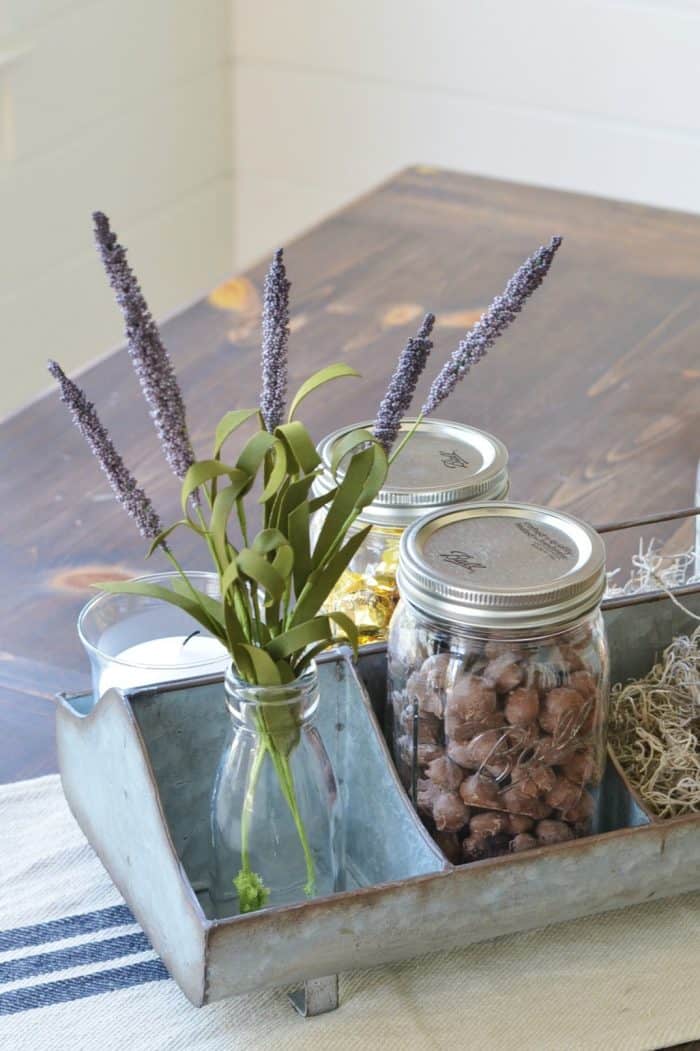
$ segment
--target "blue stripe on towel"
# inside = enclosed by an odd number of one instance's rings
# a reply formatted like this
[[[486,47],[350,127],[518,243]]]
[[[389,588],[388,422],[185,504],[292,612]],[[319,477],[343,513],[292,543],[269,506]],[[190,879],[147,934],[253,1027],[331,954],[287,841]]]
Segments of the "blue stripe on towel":
[[[96,973],[15,990],[0,994],[0,1016],[11,1014],[114,991],[149,982],[162,980],[170,978],[161,960],[149,960]]]
[[[87,913],[75,915],[35,925],[0,932],[0,952],[36,945],[102,930],[110,927],[135,923],[135,919],[126,905],[119,905]]]
[[[145,935],[141,932],[92,942],[83,943],[67,948],[8,961],[0,964],[0,983],[22,980],[46,973],[109,960],[114,960],[120,957],[150,950],[151,946]]]

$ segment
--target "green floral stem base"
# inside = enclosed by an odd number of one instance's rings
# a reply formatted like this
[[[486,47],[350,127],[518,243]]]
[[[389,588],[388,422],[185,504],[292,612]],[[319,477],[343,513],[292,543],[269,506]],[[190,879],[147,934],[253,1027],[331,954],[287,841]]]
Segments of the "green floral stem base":
[[[257,719],[260,743],[250,770],[241,820],[241,868],[233,882],[239,897],[239,909],[241,913],[251,912],[264,907],[269,899],[270,893],[261,876],[253,871],[250,864],[249,846],[250,821],[253,810],[256,788],[265,758],[268,754],[275,768],[281,790],[289,808],[305,858],[307,880],[303,890],[308,898],[315,894],[315,867],[306,832],[298,806],[289,757],[298,737],[298,726],[292,735],[294,739],[285,734],[283,742],[276,740],[280,733],[269,731],[262,713]]]

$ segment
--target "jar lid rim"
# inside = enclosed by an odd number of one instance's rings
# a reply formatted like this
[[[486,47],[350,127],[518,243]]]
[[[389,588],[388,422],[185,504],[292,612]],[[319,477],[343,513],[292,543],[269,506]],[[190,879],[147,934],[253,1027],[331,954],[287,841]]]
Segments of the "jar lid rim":
[[[402,452],[390,469],[389,477],[372,504],[364,509],[359,519],[363,523],[403,529],[431,510],[471,500],[495,500],[505,497],[509,488],[508,451],[500,440],[486,431],[459,422],[431,417],[421,422],[406,448],[414,452],[409,456]],[[331,469],[334,448],[338,441],[353,430],[371,428],[374,422],[366,420],[342,427],[324,437],[317,447],[324,468],[314,484],[315,495],[327,494],[337,483]],[[400,434],[406,434],[415,422],[415,418],[405,418],[401,424]],[[337,474],[342,478],[342,467]]]
[[[601,538],[589,525],[565,513],[528,504],[509,502],[480,502],[436,511],[408,528],[401,539],[397,579],[400,593],[414,606],[441,619],[479,628],[504,629],[537,628],[572,622],[597,607],[605,589],[605,549]]]

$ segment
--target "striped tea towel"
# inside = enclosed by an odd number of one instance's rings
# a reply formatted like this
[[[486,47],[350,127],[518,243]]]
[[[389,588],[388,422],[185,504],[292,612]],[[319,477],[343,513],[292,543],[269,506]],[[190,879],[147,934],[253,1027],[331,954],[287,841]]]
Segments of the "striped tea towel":
[[[295,1014],[282,991],[267,991],[196,1009],[189,1004],[164,969],[69,814],[57,777],[52,776],[0,788],[0,1050],[7,1051],[265,1051],[343,1051],[475,1048],[498,1051],[644,1051],[700,1037],[700,1003],[697,992],[700,961],[700,893],[477,945],[470,948],[342,976],[340,1010],[308,1021]]]

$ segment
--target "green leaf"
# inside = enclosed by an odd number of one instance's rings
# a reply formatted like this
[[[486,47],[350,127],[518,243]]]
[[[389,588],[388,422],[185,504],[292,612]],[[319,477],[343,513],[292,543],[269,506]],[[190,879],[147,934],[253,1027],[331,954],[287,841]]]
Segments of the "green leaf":
[[[284,660],[276,661],[276,664],[282,684],[288,684],[295,681],[296,676],[290,664]],[[298,737],[298,725],[295,720],[294,725],[294,732]]]
[[[338,641],[344,641],[343,639],[339,640],[332,638],[327,641],[322,642],[306,651],[300,661],[295,664],[295,670],[297,677],[302,674],[305,668],[318,656]]]
[[[388,470],[388,461],[385,449],[380,444],[375,442],[372,446],[373,462],[365,484],[357,500],[357,508],[361,510],[373,502],[384,484]]]
[[[313,472],[321,462],[313,442],[305,426],[299,420],[279,426],[274,433],[283,440],[287,449],[288,457],[291,461],[290,466],[290,473],[299,473],[294,468],[294,464],[298,465],[299,471],[307,475]]]
[[[174,578],[172,585],[174,591],[185,598],[193,598],[192,591],[197,595],[197,600],[219,635],[223,635],[225,631],[222,603],[218,600],[189,584],[182,579]]]
[[[313,564],[316,568],[322,563],[338,538],[342,535],[357,505],[358,500],[374,463],[374,455],[371,448],[354,454],[349,464],[344,478],[338,487],[323,524],[312,555]]]
[[[183,519],[177,521],[173,524],[161,532],[152,542],[145,557],[150,558],[157,547],[163,543],[174,530],[180,526],[188,526],[200,535],[203,535],[203,531],[197,527],[188,519]]]
[[[336,443],[331,464],[331,469],[334,475],[344,458],[355,449],[365,444],[372,449],[374,459],[365,484],[358,498],[357,505],[360,509],[365,507],[373,501],[385,482],[389,464],[385,449],[367,429],[360,428],[344,436]]]
[[[109,581],[96,585],[106,592],[121,594],[135,594],[158,599],[182,609],[209,631],[212,631],[212,625],[209,617],[202,607],[191,597],[187,598],[164,586],[142,581]],[[219,631],[214,632],[219,638]]]
[[[289,537],[288,519],[293,510],[308,498],[308,494],[314,479],[314,475],[308,475],[288,484],[279,506],[274,512],[274,521],[277,528]]]
[[[214,458],[218,458],[221,449],[224,443],[234,431],[259,411],[258,409],[244,409],[230,411],[224,415],[216,426],[214,451],[213,452]]]
[[[232,586],[239,578],[239,572],[236,558],[234,558],[226,568],[220,578],[220,585],[222,601],[226,600],[229,590]]]
[[[239,570],[267,593],[268,597],[265,605],[272,605],[280,602],[284,592],[285,580],[272,565],[268,562],[266,558],[251,548],[243,548],[237,557]]]
[[[266,455],[276,444],[278,440],[267,431],[261,430],[252,436],[245,445],[236,463],[237,468],[246,472],[253,479],[257,473]]]
[[[367,443],[373,443],[376,441],[371,433],[365,428],[358,428],[341,437],[335,444],[333,448],[333,455],[331,461],[331,472],[335,476],[339,466],[343,459],[356,448]]]
[[[263,555],[272,552],[289,543],[288,539],[279,529],[273,528],[267,528],[260,531],[255,538],[252,546],[255,551]]]
[[[228,473],[231,477],[231,484],[220,490],[215,497],[210,521],[209,530],[216,553],[222,566],[228,562],[228,554],[226,545],[228,524],[231,513],[236,502],[250,482],[250,477],[244,472],[237,469]]]
[[[299,406],[304,399],[315,390],[324,384],[338,378],[349,377],[359,378],[360,374],[352,367],[343,363],[335,363],[316,372],[303,383],[297,392],[291,404],[289,412],[288,419],[291,423]]]
[[[294,553],[294,564],[293,568],[295,593],[299,595],[311,571],[310,542],[310,513],[308,501],[303,501],[289,513],[287,526],[289,541]]]
[[[281,440],[277,440],[272,453],[274,456],[274,464],[259,500],[259,504],[264,504],[273,498],[287,477],[287,458],[285,445]]]
[[[322,615],[311,619],[290,629],[273,639],[266,647],[266,651],[275,661],[301,652],[314,643],[322,641],[330,641],[333,633],[328,615]]]
[[[344,571],[370,532],[372,526],[368,525],[360,530],[349,539],[340,550],[334,554],[323,569],[315,569],[310,576],[293,612],[290,627],[303,622],[313,616],[320,608]]]
[[[224,464],[217,460],[202,460],[194,463],[188,470],[183,481],[181,493],[181,503],[183,514],[187,517],[187,505],[189,497],[195,490],[209,481],[220,476],[229,475],[235,476],[237,469]]]
[[[247,643],[243,643],[234,647],[234,654],[236,658],[243,657],[245,661],[249,663],[255,677],[254,682],[260,685],[278,685],[282,682],[280,672],[272,658],[262,649]]]
[[[329,492],[313,498],[308,501],[309,511],[312,514],[333,500],[337,491],[337,488],[333,488]]]
[[[348,615],[337,611],[328,613],[329,619],[337,624],[343,632],[353,651],[355,658],[358,656],[358,650],[359,632],[356,624]]]
[[[273,560],[272,565],[284,580],[286,586],[292,573],[295,558],[293,549],[290,544],[286,544],[279,547]]]

